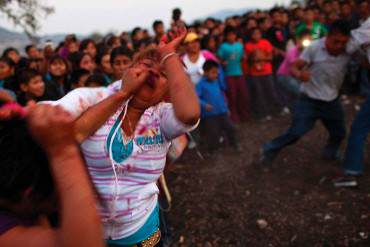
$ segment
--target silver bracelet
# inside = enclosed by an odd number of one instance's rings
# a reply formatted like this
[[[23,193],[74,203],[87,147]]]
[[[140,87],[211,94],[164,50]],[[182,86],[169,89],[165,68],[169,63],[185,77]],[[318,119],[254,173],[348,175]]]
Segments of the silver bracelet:
[[[176,52],[172,52],[170,53],[169,53],[163,57],[161,61],[160,62],[160,66],[163,66],[167,59],[172,56],[174,55],[178,55],[177,54]]]

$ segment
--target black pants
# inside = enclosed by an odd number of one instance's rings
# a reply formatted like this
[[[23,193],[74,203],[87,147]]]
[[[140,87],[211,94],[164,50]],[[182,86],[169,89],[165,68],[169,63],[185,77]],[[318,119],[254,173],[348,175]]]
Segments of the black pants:
[[[208,147],[210,151],[213,151],[218,147],[219,139],[223,131],[225,133],[227,137],[229,142],[232,146],[236,146],[235,129],[235,128],[229,117],[227,113],[223,114],[207,117],[203,119],[206,135]]]

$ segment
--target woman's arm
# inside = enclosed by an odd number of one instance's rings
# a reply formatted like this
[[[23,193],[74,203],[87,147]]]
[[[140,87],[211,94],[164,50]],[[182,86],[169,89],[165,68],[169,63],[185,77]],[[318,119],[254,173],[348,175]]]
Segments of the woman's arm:
[[[164,68],[166,72],[168,81],[171,101],[173,105],[174,110],[176,118],[183,123],[187,125],[194,125],[198,122],[200,114],[200,108],[197,96],[194,89],[194,86],[186,73],[180,60],[177,55],[172,55],[163,61]],[[163,59],[167,55],[176,52],[176,50],[185,38],[187,33],[185,28],[180,28],[179,32],[176,36],[170,43],[166,44],[163,43],[158,47]]]
[[[131,97],[134,93],[142,84],[146,79],[148,75],[148,71],[142,69],[134,68],[129,68],[125,72],[123,80],[125,82],[121,90],[114,94],[97,104],[91,107],[86,111],[76,120],[75,125],[75,137],[78,143],[82,143],[86,138],[90,136],[94,133],[107,121],[109,117],[113,115],[122,104]]]
[[[77,146],[75,143],[73,133],[73,121],[71,116],[60,108],[47,105],[38,105],[30,109],[27,118],[31,133],[35,139],[43,148],[48,156],[51,169],[56,186],[60,205],[61,227],[55,230],[39,226],[31,227],[16,227],[3,234],[0,238],[1,246],[33,246],[37,247],[50,246],[92,246],[97,247],[104,246],[103,238],[102,227],[96,208],[97,204],[93,190]]]
[[[128,100],[129,96],[127,93],[120,91],[107,98],[101,102],[94,106],[93,106],[83,113],[75,122],[75,138],[78,143],[81,143],[98,130],[107,120],[110,116],[114,114],[124,101]]]

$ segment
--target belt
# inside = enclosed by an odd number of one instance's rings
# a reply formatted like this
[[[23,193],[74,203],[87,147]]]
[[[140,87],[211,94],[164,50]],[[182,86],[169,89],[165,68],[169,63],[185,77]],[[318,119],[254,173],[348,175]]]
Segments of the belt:
[[[161,238],[161,233],[159,229],[157,231],[153,233],[150,237],[143,241],[132,246],[133,247],[152,247],[156,246],[159,242]]]

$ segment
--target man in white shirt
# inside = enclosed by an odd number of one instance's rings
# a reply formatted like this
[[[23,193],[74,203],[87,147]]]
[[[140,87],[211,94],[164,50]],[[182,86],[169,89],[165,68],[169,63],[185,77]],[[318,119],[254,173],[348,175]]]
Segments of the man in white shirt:
[[[346,52],[346,46],[350,36],[350,27],[348,22],[339,20],[333,23],[327,37],[313,42],[311,46],[304,50],[300,57],[296,62],[292,69],[292,75],[302,82],[302,94],[295,107],[291,126],[284,134],[264,144],[262,162],[271,162],[277,155],[281,149],[296,142],[304,135],[313,128],[316,121],[321,120],[329,133],[329,138],[326,146],[323,152],[323,158],[330,160],[338,159],[338,150],[345,136],[345,131],[344,112],[339,97],[339,91],[343,82],[350,56]]]

